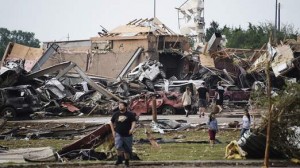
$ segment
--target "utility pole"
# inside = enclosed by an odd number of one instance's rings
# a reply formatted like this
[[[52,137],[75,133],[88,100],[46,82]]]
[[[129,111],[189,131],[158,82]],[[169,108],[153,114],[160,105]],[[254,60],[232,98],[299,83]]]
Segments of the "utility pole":
[[[280,31],[280,19],[281,15],[280,17],[280,11],[281,5],[282,4],[278,3],[278,31]]]
[[[274,35],[274,40],[276,44],[277,39],[276,38],[277,24],[277,8],[278,0],[274,1],[276,2],[275,9],[275,22]]]
[[[265,72],[267,77],[267,89],[268,105],[269,103],[268,110],[267,120],[266,143],[264,159],[264,168],[268,168],[269,166],[269,161],[270,145],[271,127],[271,122],[273,106],[271,100],[271,87],[270,70],[270,64],[273,53],[271,42],[271,40],[269,40],[269,42],[271,53],[269,53],[269,58],[267,62],[267,64],[265,68]]]
[[[157,123],[157,109],[156,98],[154,95],[152,98],[152,121],[156,123]]]
[[[154,0],[154,19],[156,16],[156,0]]]

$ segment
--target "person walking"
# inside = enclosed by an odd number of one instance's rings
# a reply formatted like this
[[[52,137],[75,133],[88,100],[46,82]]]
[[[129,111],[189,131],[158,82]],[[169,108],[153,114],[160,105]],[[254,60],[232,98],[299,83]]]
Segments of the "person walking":
[[[192,97],[191,99],[192,94],[190,88],[188,87],[186,87],[186,91],[183,93],[182,100],[183,106],[186,113],[186,117],[188,117],[189,113],[191,110],[191,101]]]
[[[220,114],[223,109],[222,106],[223,106],[224,90],[224,89],[221,85],[221,81],[219,81],[217,85],[217,88],[215,92],[216,105],[217,105],[219,112]]]
[[[245,108],[244,114],[242,120],[242,127],[240,135],[241,138],[244,134],[244,133],[250,130],[251,123],[251,119],[250,115],[247,108],[246,110]]]
[[[127,111],[127,103],[125,102],[119,102],[119,110],[115,112],[112,116],[111,120],[110,125],[115,142],[115,146],[117,151],[117,160],[115,164],[116,165],[122,164],[123,162],[123,158],[125,158],[125,166],[129,168],[129,162],[130,156],[132,153],[133,133],[135,130],[136,121],[135,114],[131,112]]]
[[[197,90],[197,93],[199,97],[199,117],[201,117],[201,113],[203,117],[204,116],[204,112],[205,114],[207,108],[207,104],[209,101],[209,93],[207,88],[206,87],[204,81]]]
[[[216,134],[218,131],[218,124],[217,120],[215,116],[216,115],[212,113],[209,115],[209,119],[207,123],[208,127],[208,130],[210,142],[210,146],[213,147],[215,143],[215,138]]]

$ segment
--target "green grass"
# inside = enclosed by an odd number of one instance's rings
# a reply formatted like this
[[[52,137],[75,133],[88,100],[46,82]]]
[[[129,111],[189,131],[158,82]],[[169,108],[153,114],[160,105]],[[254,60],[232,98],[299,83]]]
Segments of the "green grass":
[[[216,146],[212,148],[207,144],[195,144],[179,143],[181,144],[175,143],[171,143],[169,144],[162,144],[161,143],[160,148],[156,149],[151,147],[148,145],[135,145],[136,152],[141,159],[147,161],[180,160],[214,160],[223,159],[224,155],[224,150],[226,145],[217,144]]]
[[[159,144],[161,148],[155,148],[150,145],[150,143],[140,143],[134,144],[134,150],[142,161],[156,161],[179,160],[187,161],[190,160],[215,160],[224,159],[225,148],[229,141],[238,139],[239,131],[219,131],[216,137],[222,144],[216,144],[212,149],[208,143],[169,143]],[[0,140],[0,145],[8,147],[11,149],[16,148],[43,147],[49,146],[53,147],[56,151],[61,149],[63,146],[75,141],[76,140],[50,139],[39,139],[37,140]],[[176,137],[183,137],[180,141],[208,141],[208,134],[206,129],[190,129],[186,131],[176,132],[171,132],[163,134],[152,133],[153,138],[162,138],[166,140],[170,140]],[[139,128],[134,135],[135,140],[143,139],[147,139],[145,132],[145,128]],[[100,147],[96,150],[100,150],[104,146]]]
[[[216,137],[221,143],[215,145],[212,149],[208,142],[208,133],[206,129],[191,129],[187,131],[176,132],[172,132],[164,134],[156,134],[152,133],[153,137],[158,138],[171,139],[175,137],[185,137],[180,140],[183,141],[207,141],[207,143],[171,143],[159,144],[161,148],[155,148],[148,144],[135,144],[134,148],[135,151],[142,160],[149,161],[175,160],[215,160],[224,159],[225,149],[226,146],[230,141],[238,139],[239,135],[239,131],[222,131],[218,132]],[[139,139],[141,138],[146,139],[146,134],[145,136],[144,130],[139,130],[135,135],[135,139]]]

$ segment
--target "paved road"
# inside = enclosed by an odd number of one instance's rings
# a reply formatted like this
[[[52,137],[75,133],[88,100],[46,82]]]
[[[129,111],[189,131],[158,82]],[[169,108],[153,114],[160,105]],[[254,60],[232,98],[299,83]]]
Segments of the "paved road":
[[[67,123],[97,123],[101,124],[105,123],[109,123],[110,121],[111,116],[94,116],[90,117],[78,117],[58,118],[46,119],[38,120],[34,120],[18,121],[21,122],[46,122]],[[199,116],[197,115],[189,115],[189,117],[185,117],[185,115],[158,115],[157,119],[162,119],[181,120],[185,120],[189,123],[196,124],[205,123],[208,119],[208,117],[209,113],[206,113],[204,117],[199,118]],[[231,122],[235,121],[239,121],[239,123],[242,119],[242,114],[244,113],[238,112],[223,112],[225,113],[218,114],[217,117],[219,124]],[[151,115],[143,115],[139,117],[141,121],[149,120],[149,121],[153,120]],[[255,123],[259,122],[260,118],[255,118]]]

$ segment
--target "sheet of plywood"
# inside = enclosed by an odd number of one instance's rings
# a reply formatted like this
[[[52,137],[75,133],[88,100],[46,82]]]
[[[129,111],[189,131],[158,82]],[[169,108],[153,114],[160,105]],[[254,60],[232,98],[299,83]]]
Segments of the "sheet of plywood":
[[[277,53],[275,57],[274,58],[273,62],[276,63],[276,62],[289,61],[294,58],[293,52],[289,45],[281,45],[283,46],[278,46],[276,49]]]
[[[28,60],[34,60],[38,59],[42,56],[43,52],[44,51],[40,48],[37,48],[29,47],[15,43],[14,43],[13,47],[11,51],[8,55],[7,58],[18,58]]]
[[[214,68],[215,67],[214,60],[211,56],[202,54],[200,54],[200,62],[202,66],[209,67],[213,67]]]
[[[43,50],[40,48],[35,48],[22,45],[16,43],[12,43],[14,44],[9,46],[10,47],[12,47],[9,53],[8,52],[5,56],[4,61],[15,60],[25,60],[25,62],[24,67],[26,71],[30,71],[32,68],[42,55],[43,54]]]
[[[124,25],[120,26],[116,28],[109,32],[110,34],[117,33],[121,33],[119,34],[126,33],[136,33],[145,32],[149,32],[151,31],[150,27],[144,27],[132,25]]]
[[[276,77],[280,75],[283,72],[287,70],[288,70],[293,67],[291,64],[292,61],[294,57],[293,52],[289,45],[281,45],[283,46],[278,46],[276,49],[277,53],[273,60],[271,64],[273,71]]]

